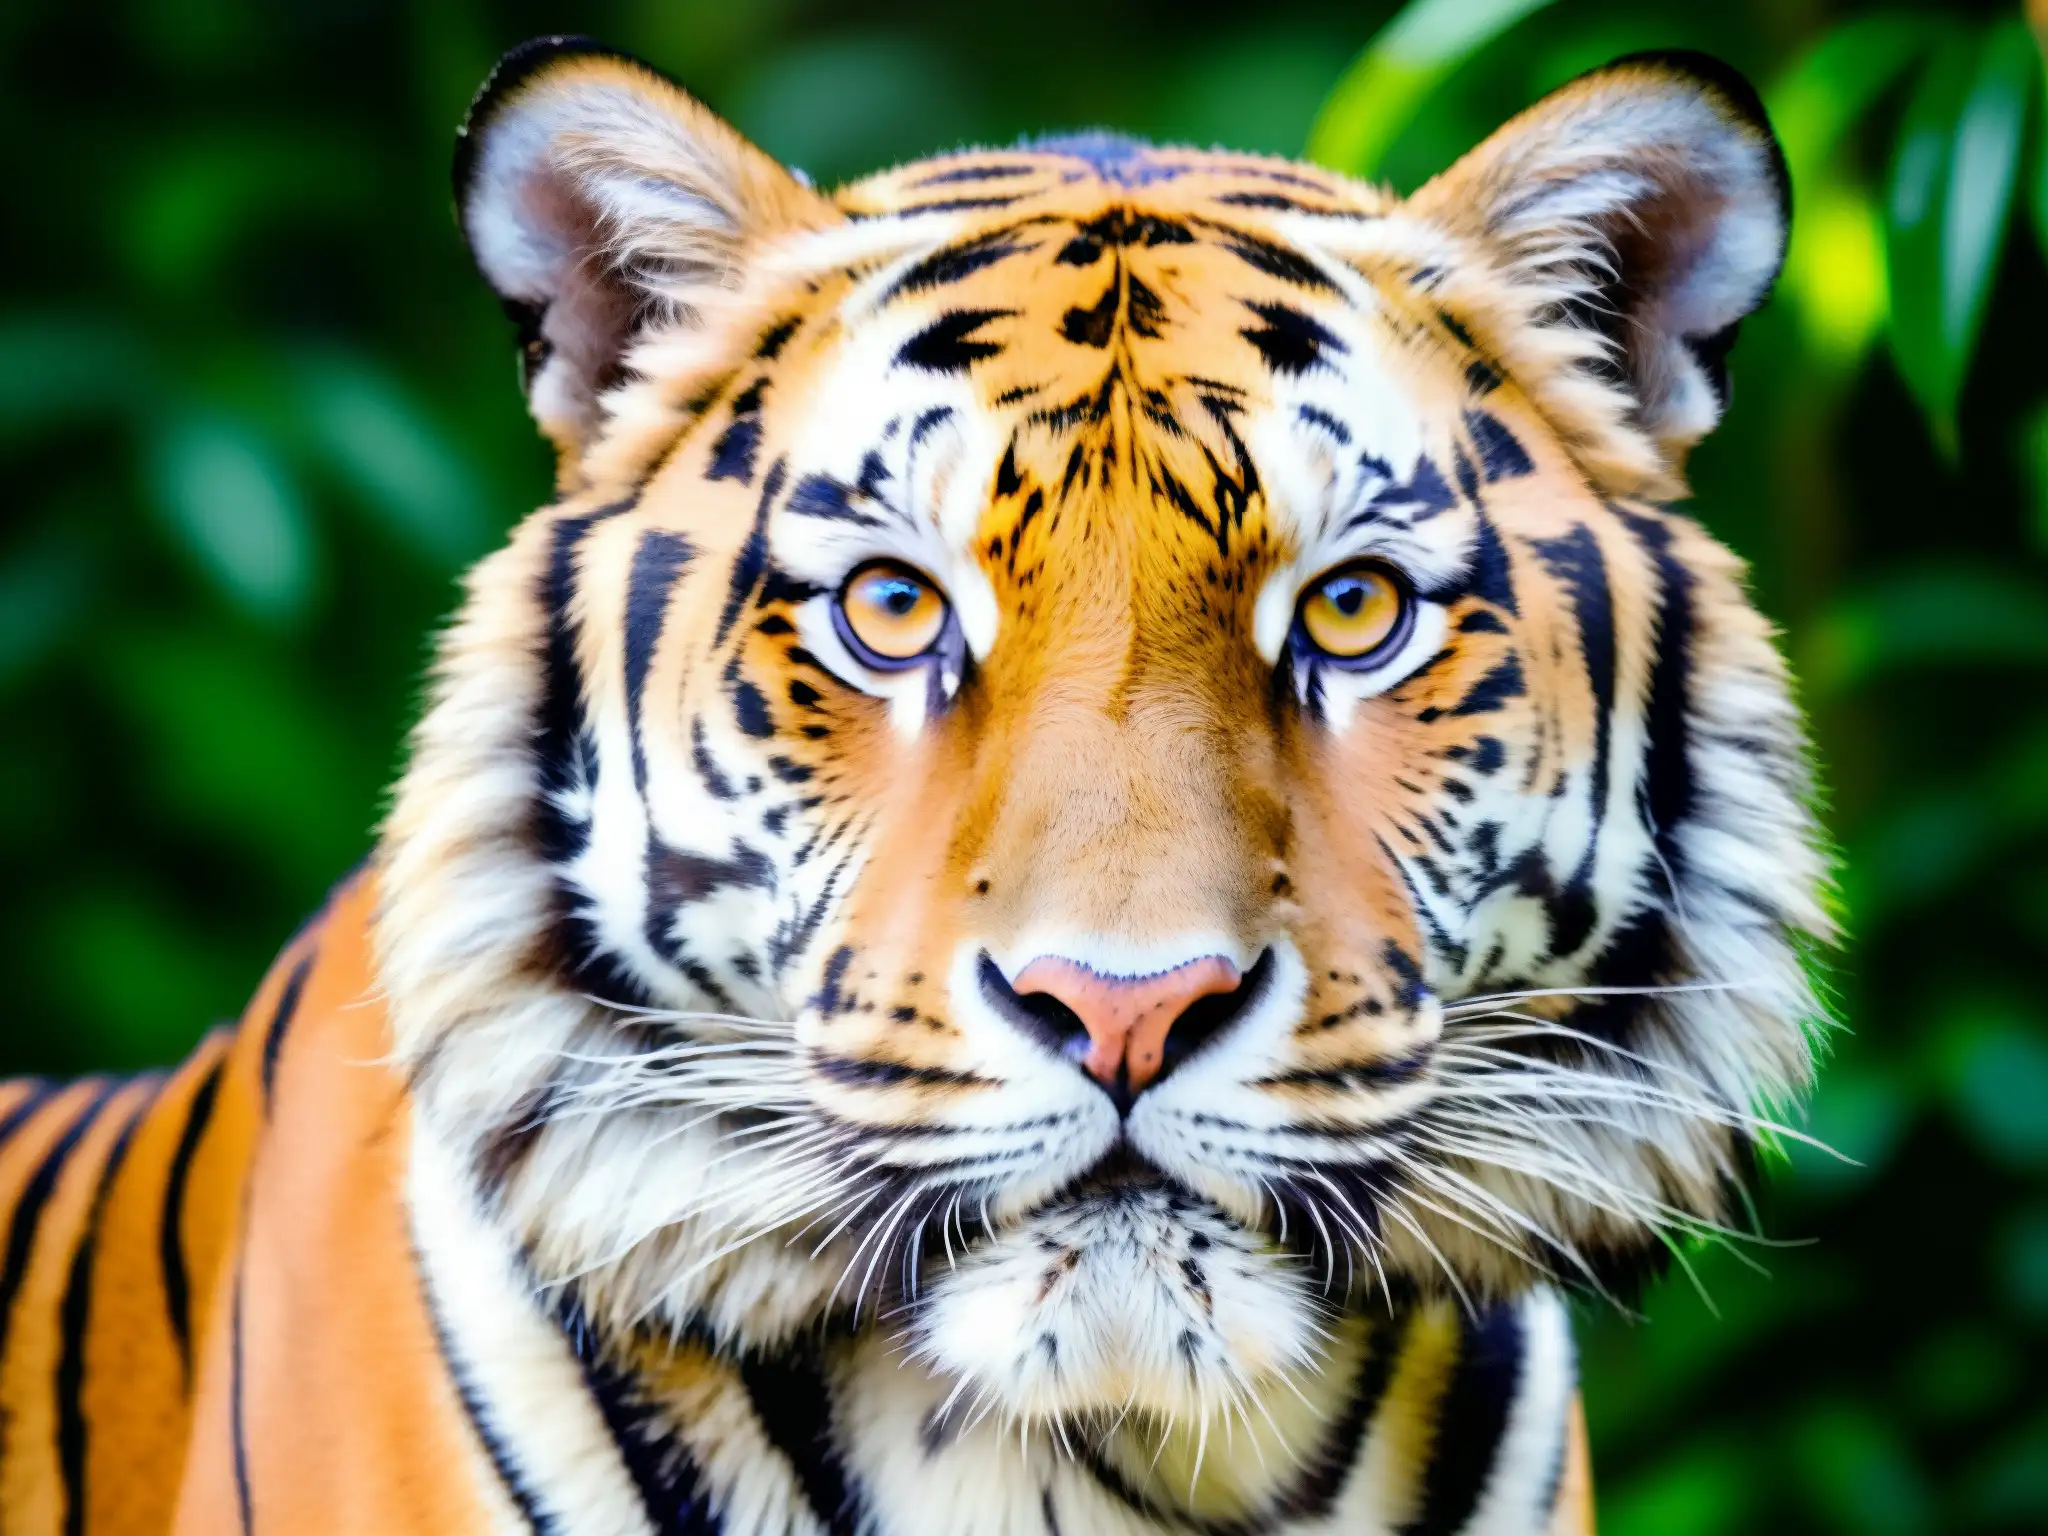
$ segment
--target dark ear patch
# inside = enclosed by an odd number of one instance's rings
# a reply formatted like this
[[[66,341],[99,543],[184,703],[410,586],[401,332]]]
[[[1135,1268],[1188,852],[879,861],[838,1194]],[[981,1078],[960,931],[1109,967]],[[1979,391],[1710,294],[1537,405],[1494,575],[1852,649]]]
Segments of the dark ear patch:
[[[1576,394],[1572,378],[1524,379],[1560,415],[1596,418],[1581,436],[1596,440],[1610,421],[1639,446],[1609,443],[1611,464],[1656,488],[1674,489],[1687,450],[1716,423],[1728,399],[1726,360],[1741,320],[1765,300],[1781,266],[1789,230],[1790,196],[1784,158],[1755,91],[1734,69],[1701,53],[1634,54],[1580,77],[1523,113],[1415,195],[1410,208],[1477,245],[1502,287],[1527,291],[1531,326],[1576,332],[1586,343],[1561,374],[1576,373],[1596,395]]]
[[[692,322],[700,302],[727,283],[749,245],[786,231],[835,221],[831,206],[651,67],[575,36],[530,41],[506,55],[480,91],[456,142],[454,185],[461,228],[478,267],[514,320],[530,407],[542,429],[572,461],[597,434],[603,415],[599,397],[624,379],[629,348],[652,324]]]

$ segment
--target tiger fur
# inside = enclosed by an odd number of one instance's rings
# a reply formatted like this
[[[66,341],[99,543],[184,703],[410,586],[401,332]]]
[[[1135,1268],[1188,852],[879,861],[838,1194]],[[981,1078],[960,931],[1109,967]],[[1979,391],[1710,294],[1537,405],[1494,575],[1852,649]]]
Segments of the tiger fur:
[[[1781,160],[1753,92],[1698,55],[1622,59],[1546,98],[1407,200],[1306,165],[1091,135],[940,156],[821,194],[640,63],[569,38],[510,54],[474,107],[457,152],[457,200],[471,252],[519,325],[530,406],[559,455],[559,495],[472,573],[373,859],[286,950],[240,1024],[161,1077],[0,1089],[0,1526],[12,1532],[1049,1533],[1582,1533],[1593,1523],[1565,1293],[1621,1297],[1668,1244],[1719,1228],[1755,1141],[1812,1070],[1804,945],[1827,936],[1801,729],[1782,665],[1731,556],[1669,502],[1726,399],[1725,353],[1778,271],[1789,212]],[[852,577],[881,561],[944,617],[924,651],[882,659],[847,627]],[[1327,573],[1370,570],[1401,618],[1369,657],[1333,652],[1302,628]]]

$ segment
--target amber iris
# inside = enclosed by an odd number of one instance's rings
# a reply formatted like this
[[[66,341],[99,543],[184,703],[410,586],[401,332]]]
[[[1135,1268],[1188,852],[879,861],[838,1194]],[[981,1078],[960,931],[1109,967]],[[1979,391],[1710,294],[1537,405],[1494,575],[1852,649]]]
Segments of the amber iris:
[[[1313,648],[1332,658],[1349,661],[1365,659],[1397,642],[1403,630],[1408,596],[1406,586],[1390,570],[1375,564],[1352,564],[1326,574],[1304,594],[1299,611],[1299,626]]]
[[[839,594],[838,605],[844,628],[866,662],[883,666],[903,665],[915,660],[931,649],[944,631],[948,608],[945,598],[927,577],[907,565],[887,561],[868,564],[852,573]]]

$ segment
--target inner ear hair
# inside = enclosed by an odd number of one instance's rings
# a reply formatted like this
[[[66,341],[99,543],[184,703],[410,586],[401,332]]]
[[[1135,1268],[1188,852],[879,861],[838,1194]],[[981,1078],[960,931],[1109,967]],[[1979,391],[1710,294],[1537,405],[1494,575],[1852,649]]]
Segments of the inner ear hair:
[[[834,222],[839,216],[825,198],[649,65],[578,37],[530,40],[505,56],[480,91],[459,134],[453,173],[458,217],[474,260],[516,326],[524,385],[537,423],[571,467],[596,438],[604,422],[603,395],[626,379],[631,349],[651,328],[692,324],[719,293],[739,286],[750,251],[781,235]]]
[[[1477,254],[1483,273],[1475,307],[1518,379],[1553,414],[1595,479],[1613,494],[1680,494],[1685,454],[1720,419],[1728,397],[1726,359],[1741,320],[1764,302],[1782,264],[1789,229],[1790,193],[1783,156],[1756,92],[1738,72],[1702,53],[1635,54],[1581,76],[1518,116],[1409,199],[1408,208]]]

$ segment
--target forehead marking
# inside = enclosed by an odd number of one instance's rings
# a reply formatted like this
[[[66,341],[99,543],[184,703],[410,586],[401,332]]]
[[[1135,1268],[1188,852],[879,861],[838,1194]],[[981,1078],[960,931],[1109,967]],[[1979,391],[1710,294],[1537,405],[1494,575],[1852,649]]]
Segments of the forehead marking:
[[[954,374],[966,372],[974,362],[1002,353],[1005,344],[973,337],[973,333],[992,320],[1014,316],[1016,310],[993,309],[964,309],[945,313],[901,344],[894,365],[929,373]]]
[[[636,786],[645,788],[647,772],[641,729],[641,705],[647,676],[664,626],[674,583],[696,552],[681,533],[657,529],[644,530],[635,549],[628,577],[624,622],[624,664],[629,727],[632,732],[632,762]]]
[[[1043,220],[1028,220],[968,237],[920,258],[894,278],[875,300],[877,309],[901,298],[955,284],[1012,256],[1035,250],[1039,247],[1023,239],[1022,231]]]

